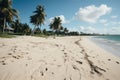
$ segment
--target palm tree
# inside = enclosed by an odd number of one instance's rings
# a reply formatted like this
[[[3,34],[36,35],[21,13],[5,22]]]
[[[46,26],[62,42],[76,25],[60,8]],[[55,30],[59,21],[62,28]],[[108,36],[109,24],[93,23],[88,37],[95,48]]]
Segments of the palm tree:
[[[64,33],[67,33],[68,31],[68,29],[66,28],[64,28]]]
[[[27,23],[23,23],[25,24],[22,24],[22,33],[26,34],[30,32],[31,30],[28,24]]]
[[[18,11],[12,8],[12,0],[0,0],[0,16],[2,22],[3,22],[2,26],[3,24],[3,34],[4,32],[4,31],[6,23],[11,23],[13,21],[14,15],[17,19],[18,17]]]
[[[63,29],[61,28],[62,26],[61,27],[62,23],[62,19],[61,21],[60,17],[56,17],[53,19],[53,23],[52,21],[49,26],[50,26],[50,29],[55,30],[53,31],[57,32],[58,35],[59,30]]]
[[[21,22],[20,24],[19,20],[16,20],[11,23],[11,27],[13,28],[15,33],[19,33],[21,30]]]
[[[44,10],[44,6],[39,5],[36,7],[36,11],[32,12],[35,14],[31,16],[30,17],[30,22],[34,24],[32,25],[36,25],[35,26],[33,30],[32,35],[33,35],[36,27],[40,26],[40,31],[41,29],[41,25],[44,24],[46,14],[45,14]]]

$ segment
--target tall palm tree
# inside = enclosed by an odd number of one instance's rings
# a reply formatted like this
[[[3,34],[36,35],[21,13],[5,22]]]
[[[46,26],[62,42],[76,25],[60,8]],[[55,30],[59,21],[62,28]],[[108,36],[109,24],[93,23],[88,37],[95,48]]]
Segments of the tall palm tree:
[[[4,32],[4,31],[6,23],[11,23],[13,21],[14,15],[17,19],[18,17],[18,11],[13,8],[12,7],[12,0],[0,0],[0,17],[2,22],[3,20],[3,34]]]
[[[30,22],[34,24],[32,25],[36,25],[35,26],[33,30],[32,35],[34,34],[35,28],[40,26],[40,31],[41,29],[41,25],[44,24],[46,14],[45,14],[44,10],[44,6],[39,5],[36,7],[36,11],[32,12],[35,14],[31,16],[30,17]]]
[[[61,27],[62,23],[62,19],[61,21],[60,17],[55,17],[52,22],[51,22],[49,26],[50,26],[50,29],[55,30],[58,34],[59,30],[61,30],[62,25]]]

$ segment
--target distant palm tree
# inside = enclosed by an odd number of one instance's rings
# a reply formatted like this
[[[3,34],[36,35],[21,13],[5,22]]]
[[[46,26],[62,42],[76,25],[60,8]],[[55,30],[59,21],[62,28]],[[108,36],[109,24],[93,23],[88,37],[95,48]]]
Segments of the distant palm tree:
[[[11,27],[13,28],[15,33],[19,33],[21,30],[21,22],[20,24],[19,20],[16,20],[11,23]]]
[[[67,33],[69,30],[66,28],[64,28],[64,33]]]
[[[45,14],[44,10],[44,6],[39,5],[36,7],[36,11],[32,12],[35,14],[31,16],[30,17],[30,22],[34,24],[35,26],[33,30],[32,35],[33,35],[36,27],[40,26],[40,31],[41,29],[41,25],[44,24],[46,14]]]
[[[57,35],[58,33],[62,28],[61,29],[62,25],[61,27],[62,23],[62,19],[61,21],[60,17],[55,17],[52,22],[51,22],[49,26],[50,26],[50,29],[55,30],[53,31],[57,32]]]
[[[1,20],[3,23],[3,34],[4,32],[4,28],[5,30],[6,23],[11,23],[12,22],[14,17],[18,18],[18,11],[12,8],[12,0],[0,0],[0,16]]]
[[[60,30],[63,30],[65,28],[62,26],[61,25]]]
[[[27,23],[23,23],[25,24],[22,24],[22,32],[25,34],[29,33],[31,30],[28,24]]]

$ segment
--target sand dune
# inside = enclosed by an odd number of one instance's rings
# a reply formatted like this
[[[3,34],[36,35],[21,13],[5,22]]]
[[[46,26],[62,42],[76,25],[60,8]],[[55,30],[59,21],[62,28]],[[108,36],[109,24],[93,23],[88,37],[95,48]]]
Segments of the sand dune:
[[[85,37],[57,37],[56,39],[50,38],[45,38],[26,36],[21,36],[21,37],[6,39],[1,39],[0,37],[0,80],[119,80],[120,78],[120,58],[115,56],[101,48],[87,38]]]

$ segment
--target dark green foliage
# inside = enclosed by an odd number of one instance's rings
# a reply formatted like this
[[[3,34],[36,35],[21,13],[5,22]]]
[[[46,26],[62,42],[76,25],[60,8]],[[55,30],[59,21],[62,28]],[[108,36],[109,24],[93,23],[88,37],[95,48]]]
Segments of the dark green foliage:
[[[4,32],[6,25],[7,24],[11,23],[15,17],[18,18],[18,14],[17,16],[18,12],[18,11],[13,8],[12,7],[12,0],[0,0],[0,24],[1,26],[0,27],[3,27],[1,28],[3,32]]]
[[[14,29],[14,33],[18,33],[29,34],[31,33],[31,29],[27,23],[20,23],[17,19],[16,21],[11,23],[12,28]]]
[[[43,33],[46,34],[47,34],[47,33],[46,29],[43,29]]]
[[[34,26],[35,25],[34,29],[32,33],[32,35],[33,35],[36,28],[36,27],[40,26],[40,31],[41,29],[41,25],[44,24],[46,14],[45,14],[44,10],[44,6],[39,5],[36,7],[36,11],[32,12],[35,14],[31,16],[30,17],[30,24],[31,22]]]
[[[79,34],[79,32],[75,31],[71,31],[73,32],[69,32],[68,35],[73,36],[78,36]]]
[[[62,19],[61,21],[60,17],[54,17],[53,21],[51,22],[49,26],[50,26],[50,30],[51,28],[55,33],[56,34],[58,35],[60,32],[60,30],[63,30],[62,23]]]

